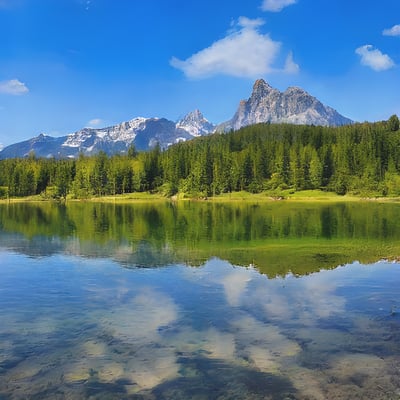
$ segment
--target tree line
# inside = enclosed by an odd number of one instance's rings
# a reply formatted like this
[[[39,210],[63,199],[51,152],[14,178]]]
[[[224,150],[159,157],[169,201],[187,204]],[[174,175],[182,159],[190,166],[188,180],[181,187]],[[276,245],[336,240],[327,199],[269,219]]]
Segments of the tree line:
[[[245,191],[255,193],[263,191],[278,192],[287,189],[295,190],[318,189],[344,194],[400,196],[400,142],[399,119],[394,114],[389,120],[373,123],[360,123],[339,127],[329,127],[282,124],[257,124],[224,134],[215,134],[176,144],[163,151],[158,145],[146,152],[137,152],[132,144],[127,153],[109,156],[104,151],[92,156],[81,155],[76,159],[47,159],[37,158],[32,154],[25,158],[4,159],[0,161],[0,197],[20,197],[39,194],[46,197],[65,198],[88,198],[94,196],[112,195],[146,191],[159,192],[167,196],[182,193],[196,197],[206,197],[228,192]]]

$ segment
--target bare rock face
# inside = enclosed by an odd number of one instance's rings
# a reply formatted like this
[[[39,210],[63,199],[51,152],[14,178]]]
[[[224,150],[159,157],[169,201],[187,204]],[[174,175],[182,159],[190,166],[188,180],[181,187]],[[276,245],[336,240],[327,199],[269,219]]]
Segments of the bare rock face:
[[[349,124],[353,123],[353,121],[343,116],[331,107],[323,105],[320,101],[299,87],[289,87],[284,93],[270,86],[265,80],[260,79],[255,82],[251,97],[247,100],[242,100],[239,104],[238,110],[230,121],[220,125],[216,130],[236,130],[248,125],[267,122],[274,123],[288,123],[310,125],[337,126]]]

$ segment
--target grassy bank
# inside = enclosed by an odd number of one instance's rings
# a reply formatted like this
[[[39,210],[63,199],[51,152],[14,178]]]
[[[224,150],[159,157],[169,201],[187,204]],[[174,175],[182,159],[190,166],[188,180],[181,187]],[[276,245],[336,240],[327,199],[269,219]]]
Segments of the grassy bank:
[[[67,198],[67,202],[83,202],[87,201],[94,202],[114,202],[118,203],[133,202],[175,201],[200,201],[223,202],[239,202],[243,201],[254,202],[295,201],[313,202],[317,201],[330,202],[345,202],[366,201],[389,202],[400,202],[400,197],[365,197],[353,195],[341,195],[331,192],[316,190],[311,190],[295,191],[288,189],[289,190],[255,193],[255,194],[244,191],[220,194],[213,197],[193,197],[187,194],[181,193],[171,197],[167,197],[160,193],[140,192],[111,196],[98,196],[82,199],[77,199]],[[40,195],[19,197],[4,199],[0,199],[0,203],[36,202],[51,201],[60,201]]]
[[[225,193],[208,199],[214,201],[336,201],[334,202],[343,201],[353,201],[360,200],[360,197],[352,196],[340,196],[332,192],[325,192],[316,190],[312,190],[295,192],[288,190],[284,191],[276,192],[265,192],[254,194],[242,191],[242,192]]]

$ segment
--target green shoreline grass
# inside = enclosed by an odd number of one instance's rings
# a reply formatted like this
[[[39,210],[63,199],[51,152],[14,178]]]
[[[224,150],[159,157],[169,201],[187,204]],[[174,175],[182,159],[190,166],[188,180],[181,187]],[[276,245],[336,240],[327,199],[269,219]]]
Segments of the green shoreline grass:
[[[109,196],[95,196],[90,198],[80,199],[67,198],[67,202],[92,202],[123,203],[130,202],[179,201],[222,202],[237,202],[241,201],[252,202],[296,201],[297,202],[350,202],[365,201],[388,202],[393,203],[400,202],[400,197],[369,197],[353,195],[338,195],[332,192],[328,192],[316,190],[307,190],[295,192],[291,190],[276,192],[265,192],[254,194],[244,191],[220,194],[213,197],[191,197],[181,193],[171,197],[166,197],[160,193],[138,192],[121,195]],[[57,200],[39,195],[5,199],[0,199],[0,203],[39,202],[55,202]]]

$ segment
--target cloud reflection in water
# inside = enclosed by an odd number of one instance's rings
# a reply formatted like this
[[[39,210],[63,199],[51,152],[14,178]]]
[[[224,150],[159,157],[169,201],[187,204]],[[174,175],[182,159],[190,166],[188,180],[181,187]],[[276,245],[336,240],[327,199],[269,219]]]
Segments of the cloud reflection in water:
[[[212,366],[214,374],[225,374],[228,368],[232,378],[226,381],[216,375],[209,388],[237,384],[235,377],[244,375],[267,382],[272,376],[290,382],[302,395],[321,399],[338,390],[332,383],[335,379],[359,391],[353,382],[362,382],[365,376],[377,386],[388,373],[388,362],[395,360],[389,357],[387,362],[373,353],[378,348],[393,343],[381,341],[384,324],[374,322],[369,316],[358,313],[356,319],[349,314],[348,294],[341,289],[359,280],[363,270],[353,276],[345,268],[332,271],[326,271],[299,278],[290,275],[279,279],[269,279],[252,268],[240,268],[218,259],[211,259],[199,268],[174,265],[160,269],[127,270],[106,259],[84,259],[68,256],[55,256],[45,259],[31,259],[7,253],[3,259],[1,302],[3,313],[0,331],[3,347],[0,353],[1,376],[10,388],[19,388],[18,395],[37,394],[47,382],[53,382],[54,390],[63,390],[70,396],[82,395],[81,390],[104,392],[119,390],[127,395],[146,393],[174,384],[187,395],[183,387],[194,380],[199,384]],[[358,343],[367,327],[375,342]],[[335,317],[346,318],[346,330],[334,324]],[[352,366],[359,366],[363,376],[352,376]],[[247,386],[241,396],[254,394]],[[364,357],[355,357],[355,350],[365,352]],[[374,301],[380,297],[374,285]],[[232,385],[222,390],[234,390]],[[383,381],[388,385],[390,376]]]

